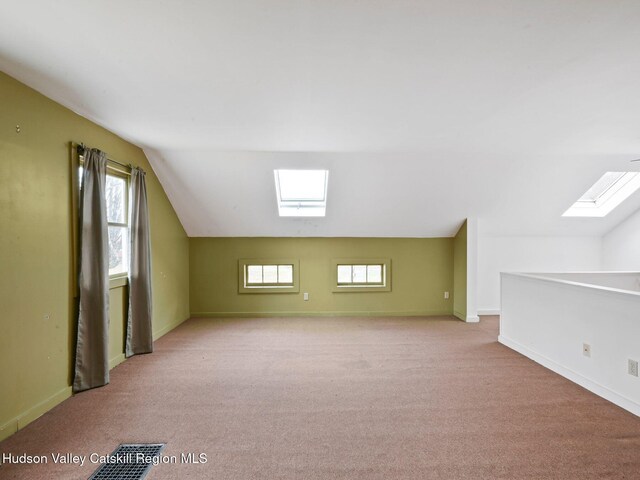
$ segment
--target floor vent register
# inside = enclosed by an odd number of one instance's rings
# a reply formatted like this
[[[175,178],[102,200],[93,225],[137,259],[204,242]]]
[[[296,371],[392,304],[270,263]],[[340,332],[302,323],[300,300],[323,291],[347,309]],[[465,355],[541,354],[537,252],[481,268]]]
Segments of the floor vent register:
[[[165,444],[120,444],[107,458],[107,463],[103,463],[92,475],[88,480],[140,480],[145,478],[151,468],[156,462]]]

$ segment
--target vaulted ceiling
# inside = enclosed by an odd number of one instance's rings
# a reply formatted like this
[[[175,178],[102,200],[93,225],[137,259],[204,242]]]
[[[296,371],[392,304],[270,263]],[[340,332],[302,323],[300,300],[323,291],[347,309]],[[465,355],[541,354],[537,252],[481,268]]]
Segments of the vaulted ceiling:
[[[639,170],[640,164],[628,162],[640,157],[640,1],[482,0],[337,0],[43,1],[0,2],[0,69],[75,111],[144,148],[190,236],[451,236],[465,217],[476,216],[487,233],[522,235],[602,235],[640,207],[640,194],[636,194],[605,218],[561,218],[561,214],[605,171]],[[327,216],[323,219],[278,218],[272,173],[274,168],[326,168],[330,170]]]

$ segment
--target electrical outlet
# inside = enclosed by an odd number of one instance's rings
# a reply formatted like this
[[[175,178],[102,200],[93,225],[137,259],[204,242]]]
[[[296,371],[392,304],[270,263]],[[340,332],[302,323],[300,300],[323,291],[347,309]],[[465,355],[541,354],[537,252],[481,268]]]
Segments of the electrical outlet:
[[[587,357],[591,357],[591,348],[590,344],[584,343],[583,342],[583,347],[582,352],[583,350],[583,355]]]
[[[636,360],[628,359],[628,374],[637,377],[639,376],[638,367],[638,361]]]
[[[446,291],[444,293],[444,299],[449,299],[449,293],[450,292]]]
[[[308,301],[309,299],[309,293],[305,292],[304,294],[303,292],[303,299],[304,301]]]

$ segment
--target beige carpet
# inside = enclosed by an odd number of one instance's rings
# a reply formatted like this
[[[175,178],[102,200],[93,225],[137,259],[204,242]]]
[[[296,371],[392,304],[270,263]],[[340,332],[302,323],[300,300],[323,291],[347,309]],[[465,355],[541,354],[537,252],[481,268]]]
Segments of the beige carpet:
[[[208,463],[155,465],[147,479],[318,479],[572,479],[640,479],[640,419],[497,343],[497,318],[484,318],[480,324],[467,324],[448,318],[323,318],[190,320],[157,342],[155,354],[130,359],[112,371],[111,385],[71,398],[0,445],[0,453],[31,454],[72,453],[82,455],[110,453],[120,442],[167,442],[164,454],[205,453]],[[86,479],[97,467],[54,464],[43,465],[2,465],[0,479]]]

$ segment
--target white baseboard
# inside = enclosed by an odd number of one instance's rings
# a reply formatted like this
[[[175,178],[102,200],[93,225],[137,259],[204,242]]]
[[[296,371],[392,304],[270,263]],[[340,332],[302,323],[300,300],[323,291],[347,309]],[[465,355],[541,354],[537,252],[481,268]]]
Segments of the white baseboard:
[[[538,353],[521,344],[500,334],[497,340],[504,345],[516,351],[547,368],[570,380],[595,394],[640,417],[640,404],[628,398],[623,396],[608,388],[578,373],[559,364],[545,356]]]
[[[501,314],[501,310],[499,309],[487,309],[483,310],[478,310],[478,312],[477,312],[479,316],[488,316],[499,315]]]
[[[476,314],[476,316],[470,315],[466,315],[460,312],[455,311],[454,310],[453,315],[460,320],[467,323],[475,323],[479,322],[479,318]]]

